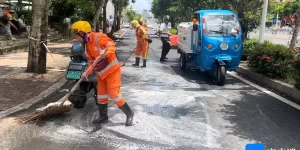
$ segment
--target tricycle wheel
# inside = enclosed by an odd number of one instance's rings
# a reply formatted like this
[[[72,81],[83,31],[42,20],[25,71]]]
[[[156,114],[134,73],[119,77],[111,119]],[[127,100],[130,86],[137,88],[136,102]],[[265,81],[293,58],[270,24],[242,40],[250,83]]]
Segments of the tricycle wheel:
[[[225,83],[225,77],[226,71],[225,66],[218,66],[218,70],[217,74],[218,84],[219,86],[223,86]]]
[[[180,57],[181,62],[180,60],[180,67],[182,71],[183,69],[183,72],[186,68],[186,54],[185,53],[181,53],[181,59]]]

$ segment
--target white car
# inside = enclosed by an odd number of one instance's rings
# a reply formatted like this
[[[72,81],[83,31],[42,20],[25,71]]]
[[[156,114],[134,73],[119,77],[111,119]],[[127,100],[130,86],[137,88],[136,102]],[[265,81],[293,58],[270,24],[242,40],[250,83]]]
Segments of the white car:
[[[128,22],[127,24],[123,24],[123,28],[130,28],[130,24]]]
[[[149,24],[150,25],[147,25],[149,29],[153,29],[153,25]]]

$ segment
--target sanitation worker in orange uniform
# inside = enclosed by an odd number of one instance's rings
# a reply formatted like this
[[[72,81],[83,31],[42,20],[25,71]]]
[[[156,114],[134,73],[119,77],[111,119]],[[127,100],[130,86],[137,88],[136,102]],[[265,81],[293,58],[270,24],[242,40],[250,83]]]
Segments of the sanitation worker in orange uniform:
[[[107,106],[108,108],[109,99],[113,101],[117,107],[121,109],[125,113],[127,117],[126,121],[125,126],[131,126],[133,123],[133,118],[134,112],[125,101],[121,94],[120,90],[121,84],[121,66],[117,59],[115,54],[116,48],[113,40],[111,39],[105,34],[93,32],[89,23],[85,21],[76,21],[72,26],[72,32],[76,34],[77,38],[81,40],[82,43],[85,48],[85,54],[87,59],[89,63],[88,68],[90,67],[98,56],[101,56],[101,62],[97,64],[95,68],[89,72],[85,72],[82,76],[87,77],[94,71],[98,72],[97,73],[98,81],[98,89],[97,94],[99,111],[100,117],[92,122],[98,124],[108,123]]]
[[[146,67],[146,63],[148,52],[149,47],[148,38],[148,34],[144,26],[140,25],[138,21],[137,20],[133,20],[131,23],[132,25],[136,30],[137,44],[135,53],[136,59],[135,64],[131,64],[134,66],[139,66],[140,59],[140,55],[142,52],[143,63],[142,68]]]

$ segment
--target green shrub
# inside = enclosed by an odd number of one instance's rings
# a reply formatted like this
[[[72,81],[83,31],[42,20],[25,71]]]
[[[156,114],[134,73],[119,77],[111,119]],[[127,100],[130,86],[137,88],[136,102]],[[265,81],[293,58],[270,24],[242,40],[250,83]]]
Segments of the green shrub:
[[[249,40],[245,40],[243,44],[243,48],[242,57],[241,59],[243,60],[247,60],[247,58],[250,52],[253,51],[253,50],[258,43],[258,40],[256,39],[251,39]]]
[[[170,33],[176,35],[177,33],[177,29],[173,28],[170,28],[169,31]]]
[[[300,89],[300,69],[299,71],[300,65],[300,58],[299,56],[293,60],[292,67],[293,69],[290,70],[294,73],[293,74],[294,84],[296,88]]]
[[[283,45],[276,44],[272,44],[271,42],[266,41],[262,44],[256,44],[253,49],[248,53],[249,57],[248,62],[250,67],[251,67],[258,73],[263,74],[269,77],[275,78],[286,79],[287,75],[287,74],[291,69],[292,71],[292,65],[291,65],[293,58],[294,60],[295,55],[294,51]]]

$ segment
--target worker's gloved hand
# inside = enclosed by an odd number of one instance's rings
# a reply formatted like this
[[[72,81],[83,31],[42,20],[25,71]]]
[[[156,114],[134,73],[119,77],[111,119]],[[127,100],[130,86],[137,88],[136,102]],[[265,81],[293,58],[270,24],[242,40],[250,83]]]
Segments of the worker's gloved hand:
[[[102,58],[106,58],[106,53],[104,52],[100,54],[101,59]]]
[[[86,72],[84,72],[81,77],[82,78],[84,79],[88,77],[88,73]]]
[[[144,35],[141,37],[145,39],[146,38],[146,34],[142,34]]]

